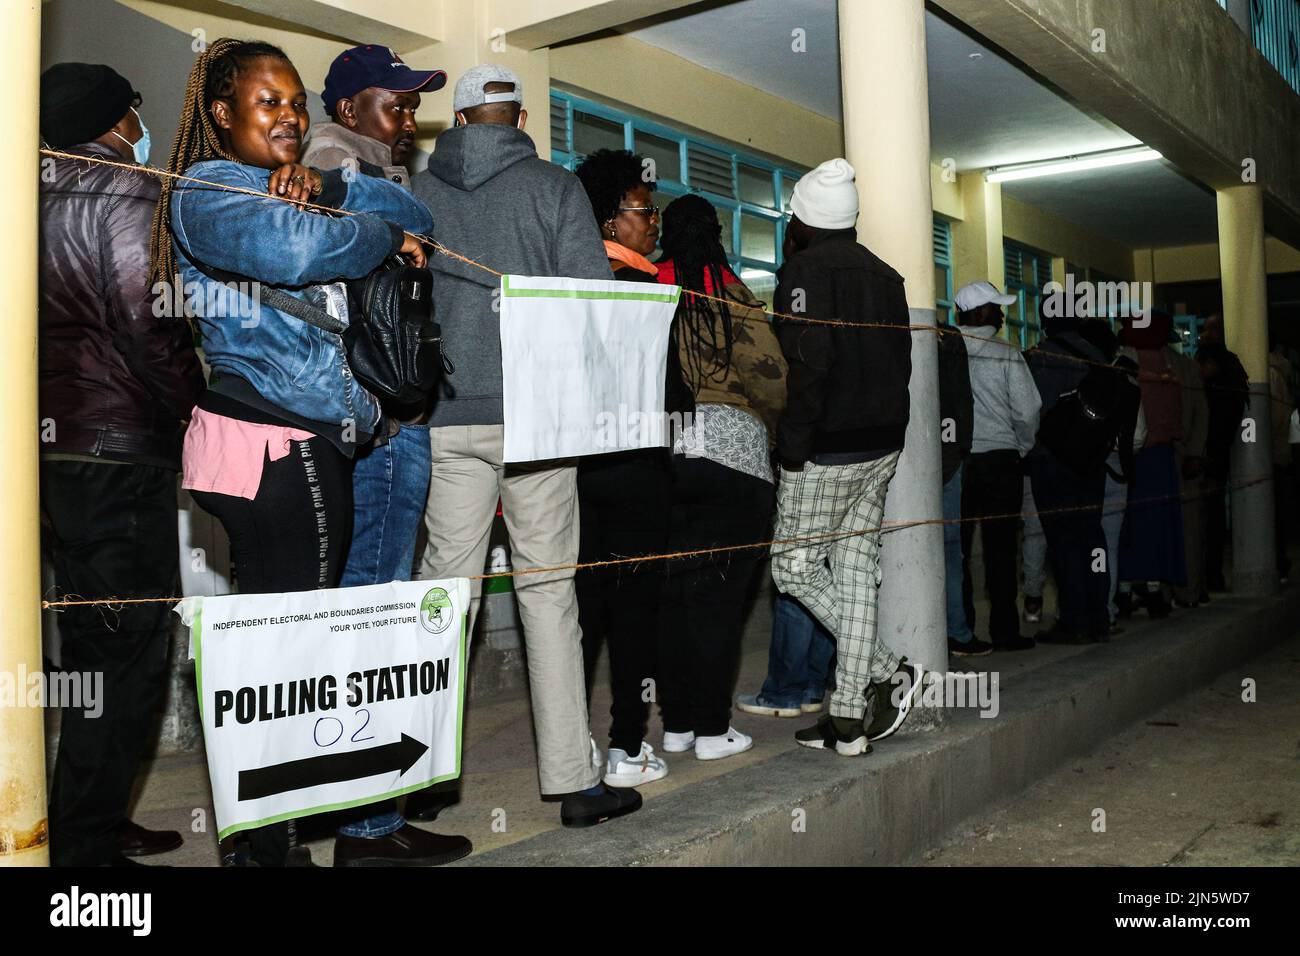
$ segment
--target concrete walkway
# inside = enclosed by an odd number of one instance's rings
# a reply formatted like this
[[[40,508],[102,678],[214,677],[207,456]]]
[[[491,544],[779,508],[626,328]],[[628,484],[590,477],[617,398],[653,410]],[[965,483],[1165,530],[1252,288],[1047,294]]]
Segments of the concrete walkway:
[[[1100,865],[1105,866],[1297,866],[1300,858],[1300,634],[1265,653],[1241,664],[1200,690],[1149,716],[1019,794],[960,824],[954,837],[922,855],[926,866]],[[1255,701],[1243,700],[1245,678],[1255,681]]]
[[[940,843],[961,821],[1026,788],[1070,758],[1086,753],[1126,727],[1291,634],[1300,608],[1300,590],[1266,602],[1222,597],[1199,610],[1177,611],[1166,621],[1147,622],[1143,613],[1110,645],[1051,647],[978,659],[979,670],[999,675],[999,713],[983,720],[974,709],[952,710],[943,730],[904,733],[877,745],[872,756],[850,759],[800,748],[791,735],[815,718],[779,720],[736,713],[733,724],[756,739],[751,752],[721,761],[699,762],[691,754],[668,755],[669,777],[641,789],[647,803],[639,813],[589,830],[569,831],[559,825],[559,807],[538,796],[528,700],[523,695],[475,703],[467,709],[461,802],[443,812],[431,829],[468,835],[477,852],[460,865],[826,864],[907,862]],[[183,849],[147,862],[209,867],[217,862],[206,770],[201,754],[158,758],[145,776],[133,817],[144,826],[178,828],[188,837]],[[738,691],[756,690],[765,672],[771,611],[761,598],[748,621]],[[300,824],[317,863],[332,861],[331,831],[318,819]],[[602,745],[609,704],[607,682],[599,676],[592,706],[594,728]],[[647,739],[658,749],[663,733],[655,715]]]

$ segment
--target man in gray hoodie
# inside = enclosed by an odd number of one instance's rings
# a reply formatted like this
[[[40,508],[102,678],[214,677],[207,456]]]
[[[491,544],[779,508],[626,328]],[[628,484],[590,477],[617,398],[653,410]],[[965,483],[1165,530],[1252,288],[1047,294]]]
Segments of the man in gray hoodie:
[[[413,177],[413,192],[437,213],[439,243],[491,271],[439,252],[429,262],[434,276],[434,299],[447,353],[456,369],[441,385],[430,417],[432,477],[425,517],[428,543],[422,562],[422,578],[482,575],[499,496],[516,570],[576,564],[579,528],[574,461],[506,465],[503,461],[503,379],[499,325],[499,274],[607,279],[613,278],[585,190],[572,174],[538,157],[533,141],[522,131],[526,122],[520,77],[503,67],[481,65],[468,70],[457,82],[453,102],[457,125],[439,135],[427,170]],[[639,809],[641,798],[634,790],[615,790],[601,784],[605,761],[590,736],[573,570],[516,577],[515,590],[524,631],[542,794],[564,797],[560,813],[565,826],[586,826]],[[472,616],[476,613],[482,584],[475,580]]]

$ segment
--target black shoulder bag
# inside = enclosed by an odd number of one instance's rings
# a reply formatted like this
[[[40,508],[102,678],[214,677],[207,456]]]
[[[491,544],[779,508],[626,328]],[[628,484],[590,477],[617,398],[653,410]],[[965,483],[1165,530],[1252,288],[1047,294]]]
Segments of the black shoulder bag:
[[[445,373],[452,374],[455,369],[442,350],[440,325],[433,320],[432,279],[429,269],[413,267],[392,256],[363,279],[348,280],[349,321],[346,325],[324,310],[281,290],[263,286],[260,293],[262,303],[342,338],[352,372],[367,390],[379,398],[406,405],[424,400]]]

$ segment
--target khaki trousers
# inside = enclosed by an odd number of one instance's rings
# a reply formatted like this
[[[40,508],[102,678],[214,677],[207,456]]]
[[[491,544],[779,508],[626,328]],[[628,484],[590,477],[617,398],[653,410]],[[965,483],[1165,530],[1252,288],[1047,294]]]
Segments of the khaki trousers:
[[[575,468],[566,461],[503,466],[503,425],[431,427],[431,482],[425,512],[428,543],[422,558],[421,578],[466,577],[483,574],[499,495],[509,536],[514,570],[572,564],[578,560],[579,524]],[[516,576],[514,586],[524,633],[541,792],[547,796],[591,788],[603,778],[603,758],[590,736],[579,621],[572,569],[556,572]],[[472,584],[471,633],[479,605],[482,581],[476,579]]]

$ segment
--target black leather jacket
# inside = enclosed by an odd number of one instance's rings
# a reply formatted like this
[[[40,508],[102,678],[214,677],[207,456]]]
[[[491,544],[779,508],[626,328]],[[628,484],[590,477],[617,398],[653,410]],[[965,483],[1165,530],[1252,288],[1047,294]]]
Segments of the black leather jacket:
[[[39,357],[41,452],[85,455],[179,470],[184,426],[205,383],[188,322],[176,312],[177,297],[152,295],[148,279],[150,227],[159,187],[155,179],[145,173],[76,160],[43,158],[41,175]],[[120,156],[106,146],[90,143],[66,151],[121,162]]]

